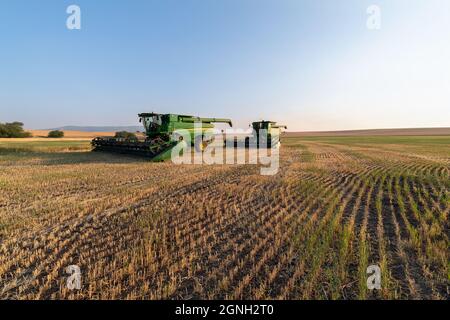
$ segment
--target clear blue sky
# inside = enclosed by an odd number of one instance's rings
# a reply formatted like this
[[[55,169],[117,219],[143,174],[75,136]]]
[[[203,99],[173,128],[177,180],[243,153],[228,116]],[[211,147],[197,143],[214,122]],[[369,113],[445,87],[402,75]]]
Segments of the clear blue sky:
[[[108,0],[44,0],[40,1],[0,0],[0,122],[20,120],[29,128],[46,128],[64,125],[137,125],[137,113],[145,111],[181,113],[205,116],[230,117],[241,127],[252,120],[271,119],[288,125],[290,130],[322,130],[368,128],[450,126],[450,0],[251,0]],[[66,9],[71,3],[81,6],[81,30],[67,30],[66,25]],[[367,6],[377,4],[381,9],[381,30],[371,31],[366,28]]]

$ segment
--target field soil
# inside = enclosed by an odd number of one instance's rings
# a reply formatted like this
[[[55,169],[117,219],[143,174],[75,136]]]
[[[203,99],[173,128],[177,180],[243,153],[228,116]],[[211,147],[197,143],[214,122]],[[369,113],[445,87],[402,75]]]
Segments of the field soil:
[[[89,141],[33,142],[18,147],[16,143],[0,142],[0,299],[350,299],[449,299],[450,137],[318,137],[284,138],[281,150],[279,173],[273,176],[262,176],[257,165],[177,165],[170,163],[152,163],[140,158],[89,152]],[[82,290],[68,290],[66,268],[71,265],[81,267]],[[367,289],[367,268],[372,264],[381,269],[381,290]]]

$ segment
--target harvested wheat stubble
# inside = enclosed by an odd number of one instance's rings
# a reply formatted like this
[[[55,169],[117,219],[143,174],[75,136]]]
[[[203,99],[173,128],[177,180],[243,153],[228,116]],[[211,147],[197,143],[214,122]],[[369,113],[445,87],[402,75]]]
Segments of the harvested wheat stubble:
[[[0,299],[181,299],[186,298],[219,299],[396,299],[413,298],[449,299],[448,261],[450,194],[450,149],[448,144],[430,142],[422,147],[421,142],[371,141],[356,143],[352,140],[287,138],[282,149],[279,174],[261,177],[259,168],[251,165],[179,166],[168,163],[150,163],[134,158],[85,152],[46,152],[41,148],[38,153],[7,154],[10,158],[0,162]],[[380,265],[382,273],[382,290],[370,292],[365,286],[367,265]],[[72,264],[79,265],[82,273],[82,291],[67,290],[65,268]]]

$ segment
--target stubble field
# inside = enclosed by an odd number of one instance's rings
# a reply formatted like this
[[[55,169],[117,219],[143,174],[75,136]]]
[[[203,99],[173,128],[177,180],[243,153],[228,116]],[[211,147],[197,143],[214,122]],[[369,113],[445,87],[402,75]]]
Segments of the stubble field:
[[[261,176],[259,167],[251,165],[175,165],[171,163],[151,163],[139,158],[89,152],[89,141],[58,141],[0,142],[0,299],[7,299],[270,299],[449,299],[450,137],[370,137],[289,137],[284,139],[281,151],[279,173],[274,176]],[[78,264],[82,277],[82,290],[67,290],[65,267]],[[381,268],[382,290],[368,291],[366,267],[374,264]]]

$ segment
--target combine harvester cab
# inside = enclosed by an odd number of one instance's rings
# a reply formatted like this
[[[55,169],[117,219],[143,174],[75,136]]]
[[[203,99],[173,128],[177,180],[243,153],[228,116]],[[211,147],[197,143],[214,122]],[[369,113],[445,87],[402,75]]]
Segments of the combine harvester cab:
[[[138,115],[145,130],[145,139],[127,139],[111,137],[98,137],[92,140],[93,151],[102,151],[115,152],[125,154],[135,154],[144,156],[150,158],[154,161],[162,161],[170,159],[172,150],[180,141],[173,141],[171,137],[176,130],[187,130],[191,135],[191,142],[197,152],[202,152],[205,148],[213,140],[205,141],[203,138],[203,134],[206,130],[214,128],[213,123],[226,123],[232,126],[231,119],[215,118],[203,118],[186,115],[147,113],[142,113]],[[195,136],[196,124],[201,123],[202,135]]]

